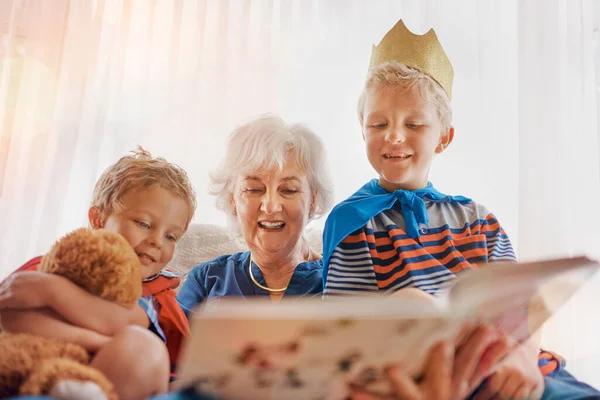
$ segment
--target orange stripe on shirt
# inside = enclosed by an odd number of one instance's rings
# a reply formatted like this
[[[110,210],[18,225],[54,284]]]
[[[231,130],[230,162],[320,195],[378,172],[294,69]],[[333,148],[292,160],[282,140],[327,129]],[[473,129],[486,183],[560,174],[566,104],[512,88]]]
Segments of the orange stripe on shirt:
[[[496,223],[483,225],[481,229],[481,233],[490,232],[494,232],[500,229],[501,230],[502,229],[499,223],[500,222],[494,222]]]
[[[449,229],[445,229],[442,231],[437,233],[429,234],[422,235],[419,239],[420,242],[423,243],[431,241],[437,241],[445,239],[448,237],[452,238],[454,240],[458,239],[462,239],[473,235],[473,231],[477,232],[477,230],[467,227],[463,232],[458,233],[454,233]]]
[[[392,244],[396,247],[400,247],[409,246],[417,244],[415,240],[410,238],[404,239],[392,240],[392,238],[390,237],[386,237],[382,238],[379,238],[375,239],[375,245],[377,248]]]
[[[454,246],[457,245],[450,240],[441,245],[423,247],[413,250],[406,250],[402,251],[402,246],[398,246],[393,250],[383,252],[379,252],[373,249],[369,250],[372,258],[387,259],[398,257],[397,261],[387,266],[375,265],[376,269],[381,269],[381,273],[386,273],[390,271],[401,264],[403,260],[429,255],[435,258],[433,254],[438,253],[442,253],[452,248],[454,249],[450,253],[440,260],[442,264],[446,264],[445,260],[451,260],[458,257],[463,257],[466,259],[478,257],[487,257],[487,247],[483,247],[466,250],[461,252]],[[411,265],[419,266],[422,262],[413,262]],[[473,243],[478,243],[481,241],[474,238]],[[464,243],[460,245],[466,245],[472,243]],[[423,268],[432,266],[428,265]],[[417,270],[422,268],[416,267]]]
[[[450,237],[450,240],[454,240],[463,239],[478,234],[479,230],[471,230],[467,229],[463,232],[459,233],[452,233],[449,228],[439,233],[431,234],[424,234],[419,238],[418,243],[415,239],[409,238],[394,240],[391,238],[394,236],[406,235],[406,233],[398,228],[390,231],[389,236],[374,239],[376,247],[380,247],[392,244],[396,247],[400,247],[416,245],[420,246],[428,242],[441,241]],[[427,246],[428,249],[435,249],[436,246]]]
[[[411,271],[416,271],[438,266],[444,266],[454,259],[462,258],[462,255],[457,251],[453,251],[441,260],[439,260],[432,258],[418,262],[406,263],[405,267],[391,276],[391,277],[385,280],[378,280],[377,283],[379,288],[384,288],[405,276]],[[382,266],[374,265],[374,269],[376,273],[383,274],[389,273],[395,268],[401,265],[404,258],[400,255],[399,259],[391,265],[383,267]],[[472,268],[474,265],[463,259],[456,266],[451,269],[449,269],[451,272],[458,271],[468,268]]]

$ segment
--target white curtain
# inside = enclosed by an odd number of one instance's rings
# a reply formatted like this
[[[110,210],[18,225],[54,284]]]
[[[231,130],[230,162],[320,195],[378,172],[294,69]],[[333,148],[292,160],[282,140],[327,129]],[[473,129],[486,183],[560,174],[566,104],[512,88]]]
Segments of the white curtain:
[[[188,169],[198,192],[197,222],[223,224],[225,220],[206,191],[209,170],[215,167],[223,153],[227,134],[240,123],[260,113],[275,112],[290,121],[304,122],[325,140],[338,202],[373,176],[363,148],[355,107],[369,60],[370,49],[401,16],[416,34],[434,27],[455,68],[453,103],[456,138],[449,150],[434,162],[431,179],[441,191],[470,196],[494,211],[510,236],[522,260],[584,252],[600,258],[600,236],[596,207],[600,202],[600,168],[594,32],[597,27],[598,0],[519,0],[402,1],[389,0],[0,0],[0,226],[5,230],[0,243],[0,279],[29,258],[44,253],[58,236],[84,224],[93,184],[104,168],[138,144]],[[600,301],[600,280],[591,283],[544,329],[544,346],[563,353],[576,376],[600,386],[600,377],[593,375],[600,367],[600,322],[593,308]]]
[[[600,257],[599,205],[600,201],[600,156],[598,121],[598,94],[596,76],[600,64],[594,64],[598,50],[597,37],[600,7],[600,1],[554,1],[542,8],[534,1],[522,1],[519,12],[519,132],[517,145],[519,146],[519,258],[526,259],[570,255],[585,253],[596,258]],[[545,325],[543,332],[543,345],[564,355],[570,369],[576,376],[600,387],[600,344],[597,339],[600,335],[600,319],[597,308],[600,303],[600,275],[598,275]]]

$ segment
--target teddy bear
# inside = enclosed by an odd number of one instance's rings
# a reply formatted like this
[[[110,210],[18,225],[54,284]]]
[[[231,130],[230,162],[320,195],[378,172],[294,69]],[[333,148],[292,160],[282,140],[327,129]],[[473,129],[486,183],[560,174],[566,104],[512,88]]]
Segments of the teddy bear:
[[[89,366],[91,356],[83,347],[56,339],[23,333],[5,333],[0,333],[0,398],[16,395],[40,395],[44,394],[63,399],[99,399],[116,400],[117,396],[110,381],[99,371]],[[59,239],[42,259],[37,271],[61,275],[94,294],[129,308],[136,304],[142,293],[142,280],[138,256],[126,240],[120,235],[103,229],[95,230],[80,228]]]

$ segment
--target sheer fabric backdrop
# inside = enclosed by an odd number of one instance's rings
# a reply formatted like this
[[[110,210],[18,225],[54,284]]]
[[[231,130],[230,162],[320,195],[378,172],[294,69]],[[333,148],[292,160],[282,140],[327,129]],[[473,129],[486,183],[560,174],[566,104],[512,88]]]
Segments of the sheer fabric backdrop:
[[[0,244],[0,279],[31,257],[44,253],[58,236],[85,224],[93,184],[105,167],[139,144],[187,169],[198,191],[197,222],[223,224],[225,220],[206,191],[209,173],[223,155],[227,134],[239,124],[265,111],[275,113],[292,122],[304,122],[325,140],[338,202],[374,176],[365,154],[355,110],[372,47],[401,16],[416,34],[434,27],[455,68],[453,99],[455,142],[434,162],[430,178],[441,191],[466,195],[486,205],[500,218],[522,260],[581,253],[600,257],[600,234],[597,207],[600,203],[600,169],[598,81],[598,0],[557,1],[535,0],[505,1],[289,0],[0,0],[0,225],[5,231]],[[600,279],[595,279],[544,328],[543,346],[564,354],[577,377],[598,385],[600,321],[594,306],[600,302]]]

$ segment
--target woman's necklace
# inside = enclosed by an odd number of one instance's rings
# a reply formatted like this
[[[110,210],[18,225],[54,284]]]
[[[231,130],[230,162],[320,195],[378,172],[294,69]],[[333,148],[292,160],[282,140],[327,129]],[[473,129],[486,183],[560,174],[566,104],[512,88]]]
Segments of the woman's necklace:
[[[288,287],[287,285],[285,288],[273,289],[262,285],[257,281],[253,275],[252,270],[252,256],[250,253],[249,274],[251,279],[254,284],[260,288],[266,291],[271,292],[284,292]],[[308,247],[308,254],[307,259],[309,262],[312,255],[312,253],[310,247]]]

